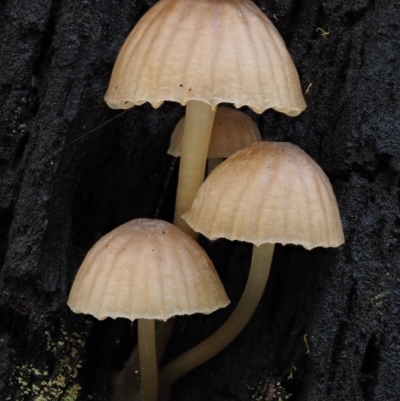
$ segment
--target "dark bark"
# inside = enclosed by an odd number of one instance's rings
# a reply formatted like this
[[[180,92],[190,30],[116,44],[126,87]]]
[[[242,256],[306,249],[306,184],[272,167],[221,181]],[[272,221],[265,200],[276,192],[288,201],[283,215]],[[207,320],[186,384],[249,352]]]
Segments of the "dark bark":
[[[89,316],[73,315],[65,303],[74,276],[85,253],[105,232],[134,217],[153,217],[171,159],[165,155],[172,129],[183,113],[181,105],[165,104],[156,111],[146,104],[123,113],[108,109],[103,101],[113,63],[124,38],[153,1],[109,0],[66,1],[56,0],[4,0],[0,4],[0,267],[0,400],[106,400],[110,391],[110,372],[121,368],[134,342],[129,321],[97,321]],[[299,145],[319,163],[332,181],[341,212],[347,243],[338,250],[307,250],[291,246],[278,246],[268,286],[262,302],[248,327],[227,350],[180,381],[174,389],[172,400],[267,400],[278,380],[295,401],[335,400],[392,401],[400,400],[400,329],[400,245],[399,241],[400,131],[399,105],[400,87],[400,6],[397,0],[318,1],[262,0],[258,4],[274,22],[284,38],[298,68],[304,90],[313,83],[306,96],[308,107],[302,115],[293,119],[269,110],[260,116],[245,110],[257,120],[265,139],[286,140]],[[247,245],[224,241],[205,243],[234,303],[241,294],[248,268],[250,250]],[[179,319],[166,359],[174,356],[212,332],[230,312],[231,308],[211,315]],[[158,216],[171,220],[176,179],[174,174]],[[308,355],[304,335],[311,349]],[[330,33],[325,37],[318,28]]]

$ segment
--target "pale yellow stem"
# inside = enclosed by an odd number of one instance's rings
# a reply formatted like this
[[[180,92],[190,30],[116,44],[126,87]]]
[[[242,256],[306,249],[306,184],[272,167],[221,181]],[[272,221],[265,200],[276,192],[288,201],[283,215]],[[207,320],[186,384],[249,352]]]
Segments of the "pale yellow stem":
[[[199,188],[203,182],[210,138],[212,130],[215,113],[211,106],[203,102],[194,100],[188,102],[186,108],[186,114],[181,149],[181,154],[178,183],[175,211],[174,224],[195,239],[197,235],[187,224],[181,217],[191,206]]]
[[[155,321],[151,319],[138,319],[138,341],[139,351],[140,369],[141,385],[142,401],[157,401],[158,393],[158,371],[156,350],[155,337]]]
[[[178,357],[160,370],[160,392],[161,400],[166,400],[168,397],[168,392],[171,386],[182,376],[194,368],[205,362],[217,354],[233,341],[246,325],[252,316],[260,300],[267,282],[274,250],[274,244],[263,244],[258,247],[254,246],[251,267],[247,283],[241,299],[233,312],[224,324],[215,332],[209,337],[199,344],[185,353]]]

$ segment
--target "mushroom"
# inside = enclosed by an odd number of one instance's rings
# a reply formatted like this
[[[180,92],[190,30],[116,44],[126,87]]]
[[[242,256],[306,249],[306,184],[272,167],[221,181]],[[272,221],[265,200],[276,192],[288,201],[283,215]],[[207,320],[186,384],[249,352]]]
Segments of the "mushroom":
[[[99,319],[123,317],[132,320],[138,319],[138,336],[142,394],[144,401],[156,401],[158,392],[157,383],[157,364],[154,325],[154,319],[166,320],[172,316],[197,313],[207,314],[227,305],[229,301],[211,261],[203,249],[193,239],[171,224],[160,220],[136,219],[122,225],[100,239],[87,254],[75,278],[68,300],[68,305],[74,313],[88,313]]]
[[[254,143],[262,140],[260,132],[257,125],[251,117],[241,111],[231,108],[222,106],[218,106],[215,116],[208,150],[207,175],[225,159],[237,151],[246,147]],[[176,158],[181,156],[181,143],[183,135],[183,131],[185,120],[184,116],[176,125],[172,134],[169,148],[167,153]]]
[[[269,107],[295,117],[306,107],[302,93],[297,72],[283,41],[273,24],[251,0],[161,0],[140,19],[124,43],[115,63],[105,100],[110,107],[125,109],[148,102],[158,108],[166,99],[186,105],[186,114],[175,211],[175,224],[193,236],[192,231],[180,217],[188,210],[203,180],[210,136],[217,104],[224,102],[233,103],[237,108],[247,105],[259,114]]]
[[[275,243],[301,245],[308,250],[317,247],[337,247],[345,241],[337,203],[329,180],[320,167],[302,150],[294,144],[263,141],[255,143],[231,156],[213,171],[201,187],[190,210],[182,216],[194,230],[203,234],[211,240],[223,237],[232,240],[239,240],[253,243],[253,256],[248,280],[243,294],[235,310],[225,323],[211,336],[164,367],[160,372],[160,380],[164,388],[168,388],[183,374],[209,359],[228,345],[238,335],[248,322],[260,300],[268,278]]]

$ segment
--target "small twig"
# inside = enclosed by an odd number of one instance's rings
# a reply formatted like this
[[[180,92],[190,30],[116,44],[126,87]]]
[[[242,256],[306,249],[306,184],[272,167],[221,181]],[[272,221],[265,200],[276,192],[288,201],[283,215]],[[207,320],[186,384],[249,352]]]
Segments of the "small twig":
[[[303,338],[307,349],[306,353],[309,354],[310,352],[309,344],[308,343],[307,338],[306,338],[308,334],[305,334]]]
[[[295,371],[297,371],[297,367],[296,369],[295,365],[292,364],[291,368],[290,373],[287,379],[292,379],[293,377],[294,370]]]
[[[319,27],[317,27],[316,30],[316,32],[321,32],[321,35],[325,40],[329,34],[329,32]]]

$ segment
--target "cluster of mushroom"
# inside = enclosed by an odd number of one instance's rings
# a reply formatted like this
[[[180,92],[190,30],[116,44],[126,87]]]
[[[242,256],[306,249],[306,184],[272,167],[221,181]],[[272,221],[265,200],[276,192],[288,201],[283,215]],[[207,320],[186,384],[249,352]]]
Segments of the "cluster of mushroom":
[[[88,254],[79,270],[71,291],[68,304],[74,312],[91,314],[100,319],[122,317],[138,320],[142,401],[167,400],[169,387],[182,375],[210,358],[229,344],[247,324],[260,300],[267,281],[275,243],[303,245],[307,250],[317,246],[339,246],[344,240],[337,203],[328,179],[316,163],[298,147],[292,144],[262,141],[257,127],[250,117],[234,109],[216,106],[222,102],[233,103],[237,108],[246,105],[259,114],[271,107],[290,116],[301,114],[305,106],[296,69],[279,34],[270,21],[251,0],[161,0],[142,17],[125,42],[118,56],[105,99],[109,107],[125,109],[148,102],[158,108],[167,99],[186,105],[186,117],[177,124],[168,153],[181,158],[180,165],[174,225],[157,220],[139,219],[127,223],[103,237]],[[160,370],[160,392],[157,381],[158,364],[155,344],[154,321],[145,319],[167,319],[172,316],[199,312],[209,313],[230,303],[210,260],[195,240],[198,231],[212,240],[220,237],[254,243],[252,261],[248,281],[241,300],[231,316],[213,335]],[[213,168],[224,158],[229,157],[215,168],[203,184],[207,155]]]

